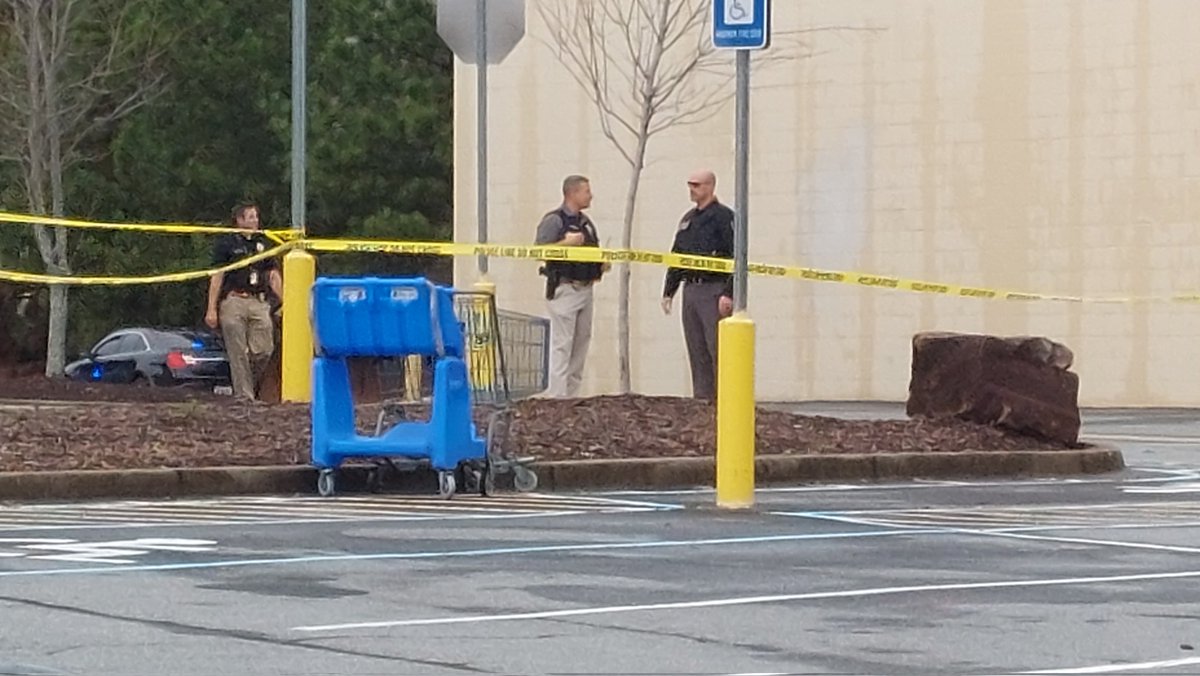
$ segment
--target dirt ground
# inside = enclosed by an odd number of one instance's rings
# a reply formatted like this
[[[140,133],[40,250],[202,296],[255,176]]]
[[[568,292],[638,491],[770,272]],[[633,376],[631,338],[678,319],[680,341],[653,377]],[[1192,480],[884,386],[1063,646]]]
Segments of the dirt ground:
[[[35,377],[0,378],[0,471],[187,467],[308,463],[309,407],[304,404],[245,404],[202,390],[74,383]],[[715,408],[690,399],[631,395],[569,400],[527,399],[504,408],[511,417],[503,448],[510,453],[545,460],[712,455],[715,447]],[[999,429],[955,420],[851,421],[759,409],[757,416],[758,453],[946,452],[964,450],[1062,449],[1060,445],[1019,436]],[[379,408],[378,404],[360,406],[359,425],[362,430],[374,430]],[[482,432],[492,408],[479,406],[475,417]],[[428,414],[424,406],[408,406],[406,416],[416,419]]]

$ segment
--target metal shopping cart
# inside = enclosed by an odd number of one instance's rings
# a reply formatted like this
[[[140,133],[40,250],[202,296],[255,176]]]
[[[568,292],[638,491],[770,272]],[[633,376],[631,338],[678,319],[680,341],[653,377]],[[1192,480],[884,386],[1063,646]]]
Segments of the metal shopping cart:
[[[517,456],[507,451],[515,401],[535,395],[548,388],[550,322],[545,318],[496,308],[495,295],[479,292],[455,291],[453,301],[455,315],[463,331],[468,378],[477,421],[484,430],[487,462],[481,471],[464,473],[462,490],[484,494],[495,493],[496,476],[512,472],[514,489],[523,492],[536,490],[537,474],[527,466],[534,458]],[[377,435],[390,425],[425,415],[431,398],[433,359],[413,355],[407,357],[380,360],[377,365],[381,401],[375,425]],[[373,490],[380,490],[388,473],[416,469],[422,462],[383,456],[368,474],[368,485]]]

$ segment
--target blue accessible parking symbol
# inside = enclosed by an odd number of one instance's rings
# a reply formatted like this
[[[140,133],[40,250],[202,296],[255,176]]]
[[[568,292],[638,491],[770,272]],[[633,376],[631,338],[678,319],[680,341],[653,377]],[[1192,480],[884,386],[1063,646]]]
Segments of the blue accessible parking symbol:
[[[768,46],[770,39],[769,14],[769,0],[713,0],[713,45],[719,49],[762,49]]]

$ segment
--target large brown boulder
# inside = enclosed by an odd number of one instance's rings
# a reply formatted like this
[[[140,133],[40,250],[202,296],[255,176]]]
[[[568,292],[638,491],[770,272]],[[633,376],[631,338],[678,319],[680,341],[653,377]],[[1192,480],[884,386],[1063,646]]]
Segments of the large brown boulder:
[[[1080,423],[1078,404],[1078,376],[1069,371],[1074,356],[1065,346],[1041,337],[999,337],[983,335],[947,333],[921,333],[913,337],[912,372],[906,409],[909,416],[933,418],[955,417],[960,419],[1004,427],[1019,432],[1071,445],[1077,444]]]

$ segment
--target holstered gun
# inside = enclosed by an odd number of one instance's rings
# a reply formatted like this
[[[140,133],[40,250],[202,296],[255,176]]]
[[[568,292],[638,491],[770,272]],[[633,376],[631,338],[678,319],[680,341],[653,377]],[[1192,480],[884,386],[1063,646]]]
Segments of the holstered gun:
[[[548,268],[548,266],[543,266],[539,268],[538,272],[546,277],[546,288],[545,295],[547,300],[553,300],[560,280],[558,273]]]

